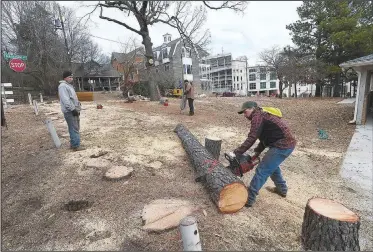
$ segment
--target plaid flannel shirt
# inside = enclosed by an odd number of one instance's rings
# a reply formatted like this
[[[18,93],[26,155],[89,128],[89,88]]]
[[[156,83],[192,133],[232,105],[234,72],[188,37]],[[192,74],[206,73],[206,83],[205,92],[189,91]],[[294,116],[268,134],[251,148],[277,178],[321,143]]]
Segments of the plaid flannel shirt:
[[[233,151],[237,154],[242,154],[251,148],[251,147],[259,137],[260,142],[254,150],[255,152],[260,153],[267,147],[275,147],[281,149],[285,149],[294,148],[296,144],[296,140],[291,133],[289,128],[286,124],[281,118],[262,111],[262,109],[258,108],[253,111],[249,119],[251,119],[251,126],[250,131],[246,140],[238,148]]]

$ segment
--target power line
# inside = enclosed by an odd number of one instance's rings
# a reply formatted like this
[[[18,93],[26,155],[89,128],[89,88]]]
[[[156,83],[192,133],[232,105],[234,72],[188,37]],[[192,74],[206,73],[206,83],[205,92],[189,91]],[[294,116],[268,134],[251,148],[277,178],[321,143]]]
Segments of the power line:
[[[108,39],[96,36],[92,35],[89,36],[93,37],[105,40],[117,43],[124,45],[125,45],[127,44],[117,41]]]

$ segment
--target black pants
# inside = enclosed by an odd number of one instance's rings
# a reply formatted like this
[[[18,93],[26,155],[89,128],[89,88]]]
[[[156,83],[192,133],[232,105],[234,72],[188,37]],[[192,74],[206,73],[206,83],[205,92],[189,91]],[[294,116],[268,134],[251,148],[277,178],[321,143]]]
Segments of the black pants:
[[[188,101],[190,112],[194,113],[194,104],[193,106],[194,99],[190,98],[188,98]]]

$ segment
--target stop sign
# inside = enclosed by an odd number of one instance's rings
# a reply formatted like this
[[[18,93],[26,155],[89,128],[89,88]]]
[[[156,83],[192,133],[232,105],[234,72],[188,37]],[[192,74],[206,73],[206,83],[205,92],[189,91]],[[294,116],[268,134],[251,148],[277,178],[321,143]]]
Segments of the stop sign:
[[[19,59],[12,59],[9,63],[10,68],[16,72],[23,72],[25,70],[26,66],[25,62],[23,60]]]

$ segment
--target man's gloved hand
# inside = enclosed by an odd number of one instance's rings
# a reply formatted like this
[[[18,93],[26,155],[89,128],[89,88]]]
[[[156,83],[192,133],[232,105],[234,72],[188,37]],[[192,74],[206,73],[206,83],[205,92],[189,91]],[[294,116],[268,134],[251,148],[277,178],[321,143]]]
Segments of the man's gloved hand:
[[[75,108],[72,112],[73,116],[79,116],[79,113]]]
[[[228,155],[233,158],[237,156],[236,155],[234,152],[229,152]]]

